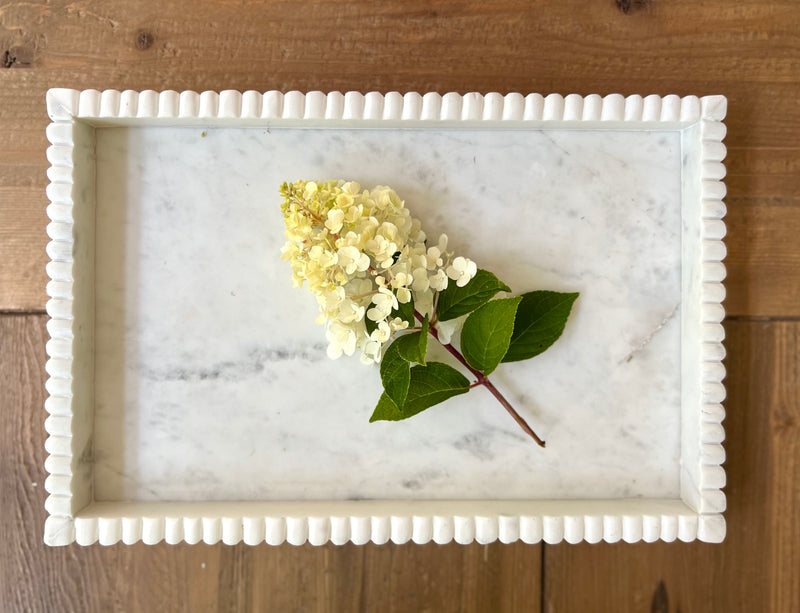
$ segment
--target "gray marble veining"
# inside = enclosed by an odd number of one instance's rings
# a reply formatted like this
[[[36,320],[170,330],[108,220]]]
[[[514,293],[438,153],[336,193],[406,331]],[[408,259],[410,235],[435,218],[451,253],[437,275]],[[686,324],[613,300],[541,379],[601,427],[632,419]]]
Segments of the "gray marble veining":
[[[679,491],[681,236],[680,134],[674,131],[480,130],[349,130],[150,128],[97,129],[97,227],[95,493],[97,500],[227,500],[404,498],[548,498],[677,497]],[[328,361],[312,295],[292,288],[287,263],[278,259],[283,230],[277,185],[300,178],[347,178],[394,187],[431,236],[446,231],[452,248],[496,273],[517,292],[546,289],[582,292],[564,335],[551,350],[529,361],[501,366],[491,378],[548,443],[546,451],[535,446],[485,390],[477,389],[402,423],[367,423],[380,389],[378,372],[353,360]]]

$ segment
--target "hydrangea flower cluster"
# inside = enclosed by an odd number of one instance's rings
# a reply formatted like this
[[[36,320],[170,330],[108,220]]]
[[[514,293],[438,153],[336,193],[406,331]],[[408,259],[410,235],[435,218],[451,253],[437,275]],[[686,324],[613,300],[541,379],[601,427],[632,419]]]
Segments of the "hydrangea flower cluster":
[[[447,251],[447,235],[441,234],[436,245],[428,246],[419,220],[413,218],[394,190],[383,185],[363,191],[359,183],[332,180],[285,183],[280,187],[287,241],[282,250],[282,258],[291,263],[293,286],[304,286],[316,296],[320,309],[318,323],[326,324],[329,357],[335,358],[361,351],[361,360],[366,363],[379,362],[384,348],[396,332],[414,326],[413,311],[429,315],[433,313],[435,295],[452,283],[462,288],[477,274],[477,265],[470,260]],[[446,339],[452,332],[453,322],[432,323]]]

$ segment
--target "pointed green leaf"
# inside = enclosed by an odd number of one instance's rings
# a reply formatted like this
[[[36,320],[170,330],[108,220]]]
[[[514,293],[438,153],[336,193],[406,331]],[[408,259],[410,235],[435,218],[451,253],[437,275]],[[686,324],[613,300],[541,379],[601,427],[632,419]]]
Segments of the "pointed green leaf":
[[[427,366],[418,365],[411,368],[411,380],[405,404],[401,410],[405,418],[410,417],[434,405],[442,402],[452,397],[469,391],[469,380],[454,368],[446,364],[438,362],[428,362]]]
[[[500,291],[511,292],[510,288],[489,271],[479,269],[475,277],[462,287],[458,287],[455,282],[449,282],[447,288],[438,294],[437,317],[439,321],[446,321],[471,312],[489,300]]]
[[[381,420],[390,421],[397,421],[405,418],[401,412],[385,392],[381,396],[375,408],[373,413],[369,419],[370,423]]]
[[[429,326],[428,317],[426,316],[422,325],[422,330],[400,336],[395,340],[393,344],[397,344],[400,357],[409,362],[418,363],[424,365],[427,346],[427,341]]]
[[[383,355],[380,366],[380,373],[383,386],[386,394],[394,403],[398,407],[402,407],[405,403],[410,381],[410,366],[407,360],[401,357],[399,343],[404,337],[400,337],[390,344]]]
[[[381,420],[396,421],[409,418],[434,405],[442,402],[452,397],[469,391],[469,380],[453,368],[446,364],[437,362],[430,362],[425,366],[418,365],[411,368],[411,382],[405,404],[400,409],[384,391],[371,417],[370,422]]]
[[[422,330],[397,337],[388,347],[384,353],[380,367],[381,379],[386,393],[398,408],[402,408],[405,402],[410,380],[410,362],[424,364],[427,345],[428,323],[427,315],[423,322]]]
[[[427,349],[427,343],[429,331],[429,317],[426,315],[422,323],[422,328],[420,332],[420,337],[418,343],[418,351],[420,359],[416,362],[423,365],[427,364],[425,361]]]
[[[491,300],[470,314],[465,321],[461,334],[461,347],[462,353],[469,365],[487,375],[493,371],[507,353],[514,328],[515,314],[522,297],[512,297],[503,299]]]
[[[578,297],[579,293],[562,293],[550,291],[533,291],[523,295],[517,313],[513,332],[508,351],[502,361],[507,362],[519,361],[533,357],[541,353],[551,346],[562,334],[573,304]]]

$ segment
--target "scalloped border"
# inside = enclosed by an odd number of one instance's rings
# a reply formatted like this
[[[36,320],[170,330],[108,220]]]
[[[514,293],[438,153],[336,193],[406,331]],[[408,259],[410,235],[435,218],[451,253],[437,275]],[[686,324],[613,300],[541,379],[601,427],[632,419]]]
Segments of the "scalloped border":
[[[384,95],[378,92],[361,93],[352,91],[346,93],[313,91],[308,93],[269,91],[263,94],[251,90],[243,93],[233,90],[196,92],[192,91],[141,91],[50,89],[47,94],[47,113],[54,122],[80,119],[144,119],[151,120],[174,119],[271,119],[294,120],[415,121],[533,121],[668,122],[690,124],[703,120],[718,122],[725,117],[726,101],[724,96],[649,96],[612,94],[603,97],[597,94],[588,95],[530,94],[468,93],[463,95],[452,92],[443,95],[431,92],[424,94],[390,92]]]
[[[293,544],[353,543],[456,542],[570,542],[684,540],[722,541],[725,535],[724,450],[722,446],[725,390],[723,310],[725,268],[724,177],[726,97],[720,96],[602,96],[478,93],[371,93],[247,91],[197,92],[50,89],[47,94],[47,110],[52,122],[47,128],[49,169],[47,245],[49,281],[47,362],[46,439],[47,501],[44,540],[49,545],[131,542],[202,542]],[[697,512],[653,515],[458,515],[302,516],[250,516],[194,515],[121,517],[99,502],[77,511],[73,510],[72,389],[73,347],[73,184],[74,120],[90,123],[190,123],[196,120],[254,121],[283,123],[316,121],[353,122],[472,122],[490,123],[514,121],[530,124],[565,122],[612,124],[674,124],[674,128],[700,124],[702,223],[702,405],[700,409],[699,500]]]
[[[723,239],[727,233],[724,221],[726,188],[722,180],[727,170],[722,162],[726,155],[726,147],[722,142],[727,132],[723,121],[727,111],[727,100],[722,96],[709,96],[701,99],[700,148],[701,243],[702,265],[701,280],[701,308],[702,370],[699,421],[700,448],[699,459],[699,478],[696,486],[699,490],[698,510],[702,514],[720,514],[726,510],[726,497],[722,489],[726,483],[726,474],[722,465],[725,460],[725,451],[722,445],[725,435],[722,423],[726,413],[722,404],[727,393],[723,384],[726,372],[722,361],[726,354],[723,344],[725,333],[722,323],[726,314],[722,303],[725,297],[724,280],[726,276],[726,268],[723,261],[727,253]]]
[[[697,539],[714,540],[725,525],[720,516],[696,515],[677,499],[645,501],[639,514],[628,513],[631,500],[592,502],[590,515],[573,512],[586,506],[585,501],[546,501],[518,514],[508,513],[515,501],[481,505],[480,501],[426,502],[414,513],[395,513],[387,509],[403,511],[418,505],[408,501],[386,501],[357,505],[360,512],[336,513],[346,505],[319,501],[306,506],[306,514],[298,514],[291,503],[208,503],[204,512],[192,512],[201,504],[163,503],[159,517],[147,512],[148,503],[129,503],[123,515],[119,511],[125,503],[95,503],[84,516],[75,519],[73,539],[82,545],[144,542],[151,545],[163,541],[173,544],[183,541],[189,544],[204,543],[288,544],[301,545],[307,542],[313,545],[355,543],[447,543],[454,541],[460,544],[522,541],[528,543],[624,542],[691,541]],[[453,510],[466,504],[480,507],[480,513],[462,514]]]

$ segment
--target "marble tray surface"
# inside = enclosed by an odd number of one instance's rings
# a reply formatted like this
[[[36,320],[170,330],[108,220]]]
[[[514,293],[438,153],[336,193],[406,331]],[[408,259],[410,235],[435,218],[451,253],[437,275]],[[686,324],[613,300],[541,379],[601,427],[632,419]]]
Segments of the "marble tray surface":
[[[720,540],[724,536],[721,407],[722,229],[724,98],[431,95],[127,92],[52,90],[48,98],[51,175],[50,356],[48,522],[44,539],[51,544],[157,540],[273,542],[395,540],[530,540]],[[544,451],[531,442],[489,395],[478,391],[448,401],[406,422],[367,422],[380,390],[379,374],[356,359],[328,360],[313,296],[291,287],[288,265],[278,257],[284,239],[277,186],[300,178],[343,178],[394,187],[429,234],[448,233],[451,247],[495,273],[519,293],[535,289],[582,292],[563,336],[548,352],[529,361],[503,366],[491,377],[548,444]]]

